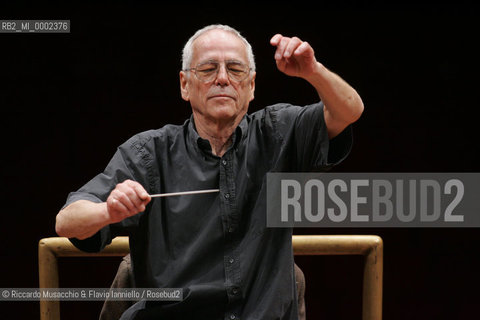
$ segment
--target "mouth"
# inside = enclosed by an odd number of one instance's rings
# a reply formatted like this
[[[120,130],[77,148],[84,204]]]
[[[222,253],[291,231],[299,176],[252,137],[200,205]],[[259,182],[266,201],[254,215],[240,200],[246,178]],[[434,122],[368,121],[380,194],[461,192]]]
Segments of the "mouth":
[[[223,99],[228,98],[234,100],[235,100],[235,98],[229,95],[225,94],[215,94],[217,95],[213,95],[209,97],[209,99],[220,98],[225,98]]]

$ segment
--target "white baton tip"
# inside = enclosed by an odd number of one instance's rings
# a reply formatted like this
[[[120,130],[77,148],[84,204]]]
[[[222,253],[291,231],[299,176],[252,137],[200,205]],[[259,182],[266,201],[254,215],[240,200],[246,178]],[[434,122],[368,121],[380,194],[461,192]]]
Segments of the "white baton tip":
[[[185,195],[201,194],[206,193],[211,193],[220,192],[220,190],[218,189],[207,189],[205,190],[198,190],[190,191],[176,192],[170,193],[154,194],[150,195],[151,198],[160,197],[178,196]]]

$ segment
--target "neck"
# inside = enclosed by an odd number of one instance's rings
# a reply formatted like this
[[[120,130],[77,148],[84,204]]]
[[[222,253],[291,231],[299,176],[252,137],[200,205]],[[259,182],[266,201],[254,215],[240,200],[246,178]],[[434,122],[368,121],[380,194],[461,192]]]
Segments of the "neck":
[[[240,122],[242,118],[236,119],[226,122],[213,122],[201,117],[197,117],[194,112],[194,119],[196,128],[198,133],[200,137],[209,141],[212,148],[212,153],[220,157],[224,154],[232,143],[232,136],[234,131]]]

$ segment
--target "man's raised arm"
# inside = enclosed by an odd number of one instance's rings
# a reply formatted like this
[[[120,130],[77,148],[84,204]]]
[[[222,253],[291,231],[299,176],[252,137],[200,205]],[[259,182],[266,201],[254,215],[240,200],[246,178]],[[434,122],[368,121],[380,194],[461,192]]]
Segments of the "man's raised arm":
[[[296,37],[285,37],[277,33],[270,41],[271,45],[276,46],[275,58],[278,69],[288,75],[302,78],[308,81],[316,90],[320,98],[324,104],[324,115],[328,133],[330,139],[335,137],[341,132],[350,124],[358,120],[364,109],[363,103],[357,92],[347,83],[337,75],[329,70],[316,60],[313,49],[307,42],[303,41]]]

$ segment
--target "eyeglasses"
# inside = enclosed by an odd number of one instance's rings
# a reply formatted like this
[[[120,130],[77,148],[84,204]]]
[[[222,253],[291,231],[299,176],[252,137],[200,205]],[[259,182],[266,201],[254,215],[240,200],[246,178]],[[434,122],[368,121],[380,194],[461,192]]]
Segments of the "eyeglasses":
[[[198,64],[196,67],[184,70],[185,71],[193,71],[198,80],[205,82],[209,82],[214,80],[218,75],[220,68],[220,63],[216,61],[209,61]],[[230,79],[236,82],[240,82],[244,80],[248,77],[251,69],[246,65],[238,61],[226,61],[225,64],[226,71]]]

